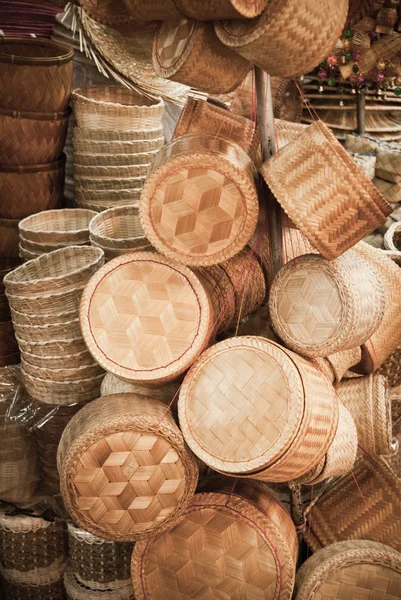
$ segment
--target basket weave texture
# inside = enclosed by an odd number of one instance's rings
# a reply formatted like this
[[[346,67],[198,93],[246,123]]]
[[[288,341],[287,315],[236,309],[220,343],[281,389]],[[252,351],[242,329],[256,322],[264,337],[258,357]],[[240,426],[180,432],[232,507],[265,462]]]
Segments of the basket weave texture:
[[[91,243],[93,242],[104,250],[105,254],[110,251],[116,251],[120,250],[126,253],[148,245],[149,243],[145,236],[139,217],[139,211],[137,207],[133,206],[124,206],[107,210],[99,214],[93,218],[89,226]]]
[[[250,19],[259,15],[266,6],[267,0],[255,0],[251,2],[244,0],[211,0],[206,4],[201,0],[174,0],[174,3],[182,15],[195,20],[209,20],[232,19]]]
[[[279,119],[290,122],[299,122],[302,116],[303,102],[302,97],[294,81],[279,77],[271,77],[271,85],[273,104],[273,111],[275,119]]]
[[[47,211],[26,218],[20,222],[19,227],[20,234],[26,242],[39,245],[71,245],[89,243],[89,226],[90,220],[97,214],[93,211],[87,211],[80,209],[60,209],[55,211]]]

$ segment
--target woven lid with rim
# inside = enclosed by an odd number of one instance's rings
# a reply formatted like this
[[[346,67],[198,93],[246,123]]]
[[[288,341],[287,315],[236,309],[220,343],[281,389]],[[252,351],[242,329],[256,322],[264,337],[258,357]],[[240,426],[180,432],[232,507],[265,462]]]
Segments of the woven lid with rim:
[[[185,444],[181,433],[165,405],[149,397],[132,394],[116,394],[100,398],[81,409],[71,420],[65,429],[59,445],[57,460],[63,498],[69,512],[75,522],[94,535],[116,541],[133,541],[162,530],[174,521],[195,492],[198,476],[197,463]]]
[[[137,543],[134,549],[132,564],[132,574],[135,596],[138,600],[162,600],[166,598],[185,600],[192,598],[258,598],[268,600],[289,600],[292,594],[297,556],[297,545],[295,528],[288,514],[279,501],[264,488],[252,482],[238,482],[233,486],[232,480],[213,481],[213,490],[197,494],[186,508],[181,520],[171,529],[146,541]]]
[[[251,160],[241,147],[229,140],[193,133],[178,137],[160,151],[152,166],[152,173],[147,180],[141,195],[140,212],[142,224],[147,237],[158,250],[181,263],[191,265],[210,265],[224,261],[240,251],[253,235],[258,220],[259,208],[255,178],[256,174]]]
[[[189,367],[209,341],[213,314],[208,296],[197,276],[186,267],[178,265],[154,252],[137,252],[113,259],[93,276],[86,287],[81,299],[80,314],[82,334],[90,352],[103,368],[123,379],[138,381],[158,382],[175,378]]]

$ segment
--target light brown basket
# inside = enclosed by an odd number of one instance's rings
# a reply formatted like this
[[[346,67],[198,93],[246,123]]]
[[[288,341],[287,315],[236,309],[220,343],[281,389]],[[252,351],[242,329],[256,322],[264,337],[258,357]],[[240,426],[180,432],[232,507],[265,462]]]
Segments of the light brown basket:
[[[100,396],[100,387],[104,374],[86,379],[70,381],[65,380],[61,382],[46,379],[46,380],[28,374],[25,370],[21,369],[22,378],[26,389],[29,395],[35,400],[45,403],[64,405],[73,404],[92,400]]]
[[[227,93],[237,88],[245,78],[251,67],[249,61],[245,59],[222,43],[215,34],[212,23],[207,23],[185,19],[174,21],[164,21],[160,26],[155,37],[153,47],[153,65],[157,75],[212,94],[222,94]]]
[[[392,210],[390,206],[367,177],[363,173],[323,122],[317,120],[291,142],[261,166],[261,171],[267,183],[289,217],[304,234],[315,248],[327,259],[332,259],[340,255],[383,223]]]
[[[296,82],[290,79],[286,79],[281,77],[271,77],[271,86],[274,118],[290,122],[298,122],[301,120],[303,107],[303,100],[297,86]]]
[[[5,276],[4,283],[8,294],[27,297],[33,297],[42,294],[48,294],[52,292],[69,292],[86,283],[88,279],[103,263],[103,252],[99,249],[83,246],[72,246],[44,255],[21,266]],[[13,305],[9,303],[18,311],[18,306]]]
[[[137,189],[141,189],[146,179],[145,175],[132,177],[124,177],[111,178],[99,176],[94,177],[81,175],[74,175],[74,184],[77,195],[77,199],[81,199],[79,195],[81,191],[108,192],[112,192],[128,190],[133,191]]]
[[[75,381],[89,378],[104,374],[100,366],[93,362],[91,365],[84,365],[70,369],[68,368],[57,368],[43,367],[27,362],[22,356],[21,361],[21,368],[29,375],[42,379],[54,381],[54,382]]]
[[[132,382],[127,382],[118,378],[110,373],[107,373],[102,383],[101,390],[101,396],[105,396],[124,393],[133,393],[138,395],[146,396],[169,405],[174,399],[178,399],[178,392],[181,382],[177,381],[168,384],[155,387],[137,384]]]
[[[36,343],[18,339],[18,344],[22,352],[27,352],[36,356],[44,357],[58,357],[65,356],[65,361],[59,365],[61,367],[70,355],[82,352],[86,350],[86,346],[81,337],[58,340],[53,340],[49,342],[42,342]]]
[[[361,449],[370,455],[388,455],[393,454],[395,450],[392,433],[391,403],[389,396],[389,389],[385,377],[379,374],[344,380],[336,389],[341,400],[351,413],[357,427],[359,442]]]
[[[384,236],[384,248],[391,251],[398,252],[401,250],[401,222],[395,222],[389,227]]]
[[[124,206],[110,209],[99,214],[92,219],[90,225],[90,237],[92,242],[94,242],[105,251],[112,250],[134,250],[138,247],[145,246],[149,244],[144,234],[139,217],[139,211],[137,207],[133,206]]]
[[[261,16],[250,21],[226,21],[215,24],[216,33],[222,42],[273,76],[293,78],[307,73],[320,63],[330,52],[340,36],[345,23],[349,2],[342,0],[332,7],[328,16],[323,0],[316,1],[312,7],[307,0],[289,0],[278,5],[269,2]]]
[[[210,598],[219,596],[221,590],[229,590],[229,595],[237,594],[239,598],[264,597],[276,600],[291,600],[293,588],[298,549],[295,527],[283,506],[269,491],[256,483],[220,480],[212,477],[208,490],[195,496],[185,510],[180,521],[169,530],[135,545],[132,561],[132,574],[135,596],[138,600],[154,600],[163,596],[184,598],[194,594],[207,594]],[[181,572],[190,573],[189,579],[181,577]]]
[[[362,352],[360,347],[358,347],[353,349],[342,351],[328,356],[327,358],[332,368],[335,375],[336,383],[340,383],[342,379],[349,369],[356,365],[360,362],[362,356]]]
[[[213,469],[232,475],[241,474],[252,478],[278,482],[299,478],[322,460],[333,441],[338,424],[338,403],[332,386],[328,380],[308,362],[273,342],[264,338],[248,336],[232,338],[216,344],[202,354],[186,376],[182,385],[178,404],[180,425],[187,443],[198,457]]]
[[[143,228],[147,237],[156,248],[167,256],[187,265],[213,265],[229,258],[240,251],[253,235],[257,223],[259,210],[254,167],[244,150],[232,142],[214,137],[197,134],[187,134],[166,145],[159,153],[152,166],[152,172],[146,182],[141,196],[140,213]]]
[[[89,242],[89,233],[88,228],[90,220],[96,215],[93,211],[87,211],[80,209],[64,209],[60,210],[47,211],[28,217],[20,222],[19,227],[19,232],[25,242],[44,245],[67,244],[81,244]]]
[[[401,481],[391,469],[383,458],[374,458],[364,454],[357,461],[352,473],[335,480],[319,495],[306,511],[306,527],[304,533],[304,538],[313,551],[339,541],[362,539],[374,541],[391,546],[396,550],[401,551]]]
[[[117,205],[122,202],[133,205],[139,203],[143,183],[142,178],[139,183],[139,187],[131,189],[113,190],[78,189],[76,191],[76,197],[75,199],[76,203],[90,203],[97,204],[100,206],[105,203],[113,204]]]
[[[117,541],[132,541],[143,538],[169,527],[176,519],[194,494],[198,478],[198,469],[196,461],[187,448],[181,433],[164,404],[149,398],[132,394],[117,394],[112,396],[105,396],[89,404],[76,414],[65,429],[58,449],[58,464],[63,498],[70,514],[79,525],[94,535]]]
[[[126,144],[135,144],[135,150],[131,150],[130,152],[148,151],[148,149],[153,149],[153,147],[141,149],[136,149],[136,144],[148,143],[152,144],[159,143],[162,138],[164,141],[163,132],[163,127],[159,123],[156,127],[148,129],[143,129],[139,128],[135,130],[128,131],[96,129],[80,127],[74,127],[72,137],[74,148],[77,141],[90,143],[111,144],[116,143],[123,144],[124,152],[127,152]]]
[[[100,173],[93,173],[96,174],[102,174],[106,167],[111,169],[110,174],[111,177],[115,176],[113,174],[117,167],[121,169],[121,176],[126,177],[125,171],[130,167],[141,165],[143,166],[148,165],[152,162],[159,150],[155,150],[150,152],[144,152],[132,154],[109,154],[104,153],[98,154],[74,152],[74,169],[77,174],[81,171],[80,167],[88,167],[92,169],[99,167]],[[128,176],[135,175],[135,173],[133,172],[128,174]]]
[[[75,89],[72,95],[74,114],[78,127],[93,129],[113,130],[126,132],[138,130],[155,129],[160,126],[162,116],[164,109],[164,103],[162,99],[154,100],[146,97],[133,90],[124,87],[114,86],[95,86]]]
[[[65,354],[59,355],[47,356],[37,355],[25,350],[21,350],[21,358],[27,363],[36,367],[40,367],[47,370],[50,369],[63,369],[65,370],[78,369],[85,366],[93,365],[93,358],[87,350],[82,350],[68,355],[68,347]]]
[[[80,178],[78,181],[85,177],[90,183],[92,178],[101,178],[107,180],[107,178],[114,179],[126,179],[146,176],[149,170],[149,162],[146,164],[137,164],[126,166],[82,166],[74,163],[74,177]]]
[[[28,255],[30,254],[34,254],[36,258],[42,254],[50,252],[70,246],[79,246],[83,245],[88,244],[89,240],[82,243],[73,241],[64,243],[60,242],[52,245],[50,244],[43,244],[27,241],[20,232],[20,249]],[[67,210],[73,210],[72,208]],[[37,214],[43,214],[42,212]]]
[[[174,4],[182,14],[191,19],[200,20],[240,19],[250,19],[259,15],[266,6],[267,0],[254,0],[250,2],[247,0],[210,0],[207,4],[202,0],[174,0]],[[165,18],[171,19],[171,15]]]
[[[18,228],[19,220],[9,219],[0,219],[0,256],[4,257],[19,258],[19,235]]]
[[[297,573],[294,600],[317,600],[323,598],[330,600],[338,600],[347,596],[351,598],[377,597],[381,600],[395,600],[401,597],[401,554],[389,546],[376,542],[360,540],[335,543],[309,557]]]
[[[379,371],[379,372],[386,377],[387,384],[391,388],[397,387],[401,385],[401,347],[397,347],[383,363]]]
[[[311,254],[300,256],[287,263],[279,272],[272,283],[269,300],[270,314],[274,330],[287,346],[301,354],[312,357],[319,356],[328,356],[338,351],[349,350],[358,347],[369,339],[379,326],[383,318],[385,306],[385,294],[381,281],[373,268],[354,251],[349,251],[330,262],[318,255]]]
[[[74,288],[70,291],[66,292],[57,292],[53,294],[46,294],[35,296],[26,297],[22,296],[18,296],[8,293],[7,298],[13,310],[23,313],[32,315],[36,315],[39,311],[47,315],[56,315],[64,312],[73,312],[78,308],[83,288],[83,286]]]
[[[307,127],[307,125],[299,123],[294,123],[276,118],[274,121],[275,132],[277,136],[277,146],[279,151],[290,142],[294,140],[300,133],[304,132]]]
[[[61,323],[33,326],[35,325],[20,325],[15,319],[15,312],[13,318],[13,323],[15,332],[19,339],[28,342],[43,342],[64,339],[74,338],[80,336],[80,324],[76,314],[73,316],[77,317],[73,321]]]
[[[161,131],[161,137],[151,140],[116,141],[99,141],[82,139],[78,134],[82,131],[87,131],[80,128],[76,128],[77,133],[73,133],[73,145],[75,156],[79,155],[97,155],[116,156],[154,153],[160,149],[164,144],[164,138]]]

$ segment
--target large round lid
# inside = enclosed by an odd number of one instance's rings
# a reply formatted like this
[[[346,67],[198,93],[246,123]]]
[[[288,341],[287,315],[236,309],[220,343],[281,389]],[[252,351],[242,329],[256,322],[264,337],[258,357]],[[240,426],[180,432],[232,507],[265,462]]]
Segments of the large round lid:
[[[300,374],[294,362],[283,348],[267,339],[252,336],[231,338],[215,345],[202,354],[187,375],[181,388],[178,406],[181,429],[188,444],[197,456],[210,466],[220,471],[230,473],[249,473],[273,463],[285,453],[299,429],[302,419],[304,404],[304,392]]]
[[[136,381],[159,381],[174,378],[187,369],[207,344],[211,329],[212,313],[208,296],[196,275],[186,267],[178,265],[154,252],[139,252],[121,256],[110,261],[93,276],[84,291],[81,302],[80,313],[81,326],[84,339],[92,355],[103,368],[121,378]]]

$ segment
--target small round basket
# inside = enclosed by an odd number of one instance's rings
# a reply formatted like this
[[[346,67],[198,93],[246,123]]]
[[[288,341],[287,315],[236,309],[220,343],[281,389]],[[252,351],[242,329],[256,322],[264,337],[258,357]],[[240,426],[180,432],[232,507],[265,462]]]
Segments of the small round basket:
[[[198,469],[196,461],[185,445],[182,435],[165,405],[150,398],[128,394],[117,394],[110,396],[105,396],[87,405],[74,416],[65,429],[58,449],[58,465],[63,499],[70,514],[76,523],[94,535],[113,541],[135,541],[168,528],[180,514],[194,494],[198,478]]]
[[[36,367],[40,367],[47,370],[50,369],[61,369],[65,370],[78,369],[85,366],[93,365],[93,358],[87,350],[83,350],[69,354],[46,356],[34,354],[25,350],[22,350],[21,357],[25,362]]]
[[[70,245],[87,243],[89,240],[89,222],[95,215],[95,211],[88,211],[81,209],[58,209],[60,210],[47,211],[30,216],[21,221],[19,225],[19,229],[20,235],[26,243],[38,244],[47,246],[58,244]],[[35,251],[33,247],[31,251]]]
[[[279,77],[271,77],[271,84],[273,104],[273,110],[275,119],[280,119],[289,122],[297,122],[301,121],[303,106],[303,100],[295,81]],[[281,148],[281,143],[278,147]]]
[[[108,250],[134,250],[139,247],[148,245],[149,243],[146,238],[139,218],[139,211],[137,207],[133,206],[124,206],[107,210],[99,214],[92,219],[90,225],[90,236],[91,242],[94,242],[106,252]]]

